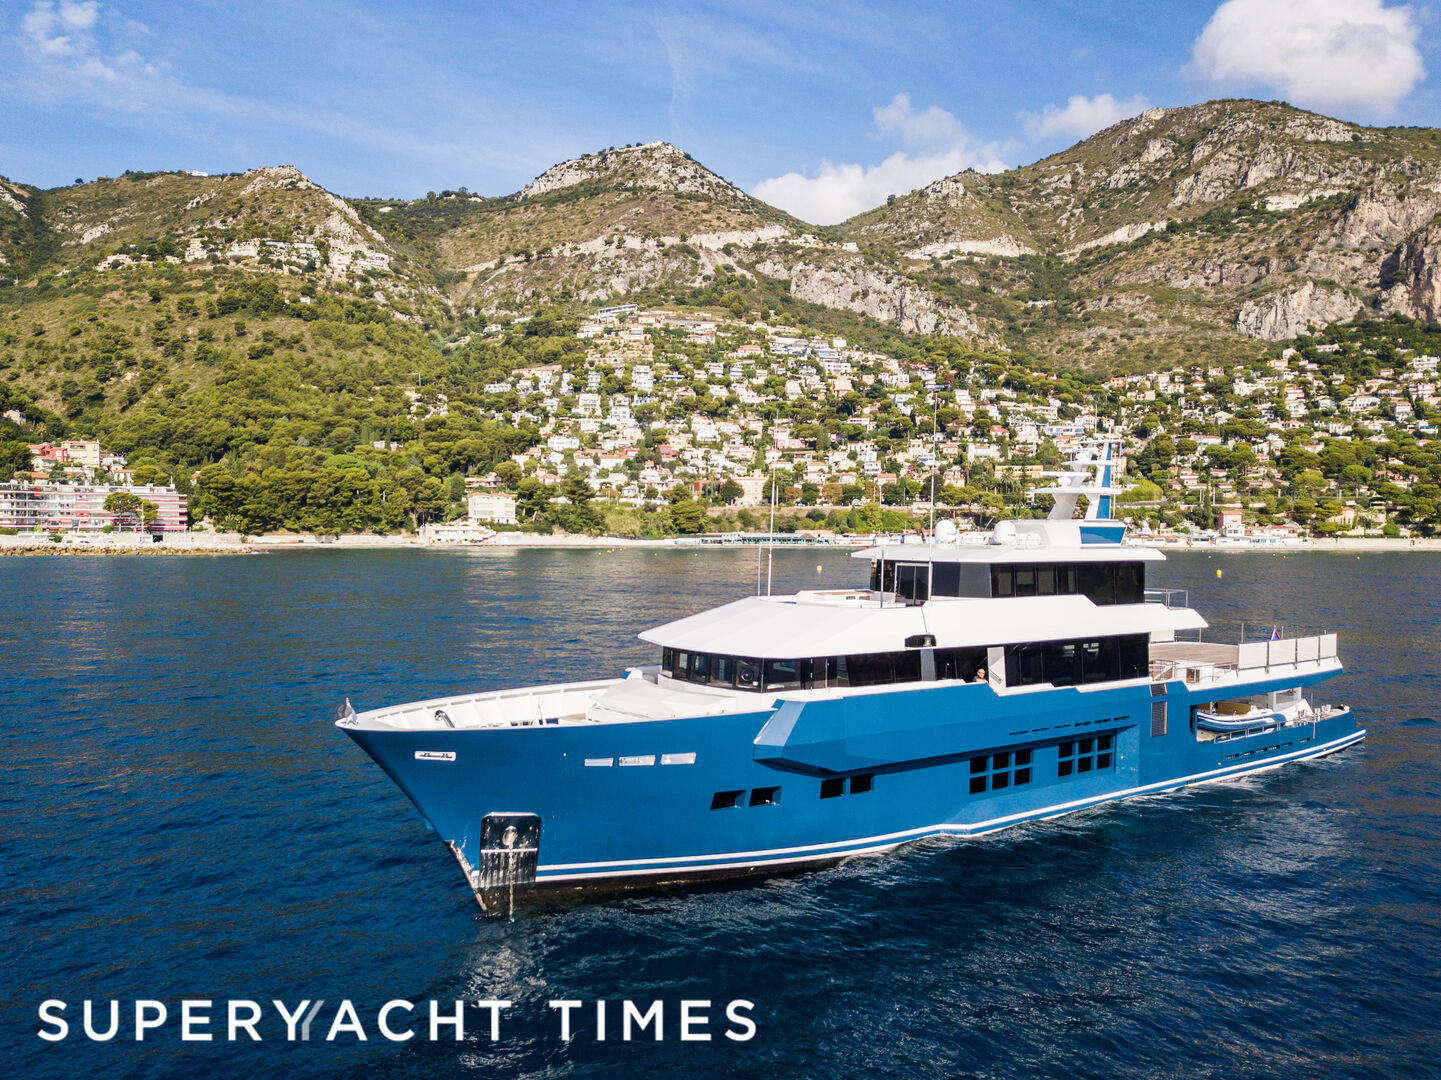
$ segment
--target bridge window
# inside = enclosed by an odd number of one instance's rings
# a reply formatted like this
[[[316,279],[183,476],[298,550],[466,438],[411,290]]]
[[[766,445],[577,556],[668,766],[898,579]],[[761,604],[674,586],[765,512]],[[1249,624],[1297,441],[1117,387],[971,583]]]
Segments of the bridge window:
[[[930,565],[925,563],[899,563],[896,568],[896,594],[899,599],[903,599],[913,604],[921,604],[930,599]]]
[[[999,597],[1078,594],[1086,596],[1099,605],[1141,603],[1144,599],[1144,564],[1139,562],[1087,562],[1087,563],[995,565],[990,568],[991,595]]]
[[[754,660],[738,659],[735,665],[735,686],[739,689],[758,690],[762,688],[762,672],[760,663]]]
[[[870,590],[896,594],[900,598],[919,603],[933,597],[988,597],[992,595],[990,565],[985,563],[942,561],[922,563],[911,563],[877,559],[871,563]]]
[[[922,648],[910,648],[895,652],[798,659],[765,659],[693,653],[667,647],[662,650],[662,671],[674,680],[751,691],[781,691],[830,686],[853,687],[922,681]],[[936,678],[973,681],[987,658],[985,649],[938,649],[933,652],[936,662]]]
[[[799,668],[801,663],[796,660],[766,660],[764,666],[765,687],[769,690],[797,689],[801,687]]]

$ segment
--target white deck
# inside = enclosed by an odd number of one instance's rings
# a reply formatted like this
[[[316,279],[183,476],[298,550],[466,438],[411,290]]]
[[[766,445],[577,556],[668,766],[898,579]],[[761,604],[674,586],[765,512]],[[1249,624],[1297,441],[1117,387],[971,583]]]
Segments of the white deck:
[[[342,719],[339,724],[363,730],[398,730],[495,729],[628,723],[742,712],[767,708],[774,696],[681,683],[657,677],[658,667],[633,669],[623,678],[512,689],[421,701],[395,707],[358,713],[353,719]]]
[[[645,631],[641,640],[688,651],[766,659],[842,655],[897,651],[912,635],[934,635],[937,648],[980,647],[1036,641],[1079,640],[1133,634],[1168,634],[1205,628],[1207,622],[1193,610],[1156,603],[1097,605],[1081,594],[994,598],[934,598],[921,605],[903,606],[866,590],[800,592],[792,596],[750,597]]]

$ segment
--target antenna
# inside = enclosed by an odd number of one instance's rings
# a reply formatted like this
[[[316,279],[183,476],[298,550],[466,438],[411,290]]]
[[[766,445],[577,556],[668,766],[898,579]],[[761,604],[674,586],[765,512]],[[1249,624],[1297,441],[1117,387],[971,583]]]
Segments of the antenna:
[[[757,569],[756,596],[761,596],[762,553],[763,545],[758,542],[756,546],[757,554]]]
[[[773,465],[770,473],[771,485],[771,500],[770,529],[767,539],[766,595],[771,596],[772,582],[773,550],[775,529],[776,493],[776,484]]]
[[[933,383],[930,396],[931,400],[933,425],[932,442],[932,458],[930,492],[930,528],[932,543],[935,538],[935,521],[936,473],[938,465],[938,443],[937,428],[938,422],[934,387]]]

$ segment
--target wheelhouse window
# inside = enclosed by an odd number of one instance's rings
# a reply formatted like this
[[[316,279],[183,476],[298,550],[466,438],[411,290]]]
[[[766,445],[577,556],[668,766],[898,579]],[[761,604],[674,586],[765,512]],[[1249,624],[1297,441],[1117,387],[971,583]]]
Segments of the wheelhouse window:
[[[890,653],[855,654],[833,657],[787,659],[765,659],[694,653],[666,647],[662,651],[662,671],[674,680],[749,691],[779,691],[831,686],[850,687],[922,681],[921,648],[913,648]],[[986,659],[984,649],[933,649],[936,660],[936,678],[972,680]]]
[[[1089,562],[1056,564],[1003,564],[990,567],[990,595],[998,597],[1064,595],[1083,594],[1099,605],[1142,603],[1144,599],[1144,564],[1140,562]]]
[[[898,563],[896,569],[896,596],[912,604],[921,604],[930,599],[930,565],[926,563]]]
[[[800,675],[800,660],[767,660],[764,664],[764,679],[766,689],[800,689],[802,685]]]
[[[871,564],[870,590],[883,591],[914,603],[921,603],[932,597],[987,597],[991,595],[990,568],[984,563],[941,561],[918,563],[876,559]]]

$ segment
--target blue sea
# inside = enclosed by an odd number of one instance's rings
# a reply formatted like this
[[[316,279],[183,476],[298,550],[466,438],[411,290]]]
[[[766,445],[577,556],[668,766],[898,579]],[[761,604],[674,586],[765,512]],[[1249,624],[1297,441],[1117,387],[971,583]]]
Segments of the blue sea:
[[[1152,585],[1191,589],[1191,600],[1220,630],[1338,629],[1347,670],[1315,696],[1352,705],[1370,734],[1359,746],[1324,760],[1018,828],[981,840],[934,840],[798,876],[689,892],[628,896],[483,919],[450,856],[398,790],[331,722],[346,696],[361,708],[467,690],[603,676],[654,658],[637,631],[755,590],[754,551],[293,551],[246,557],[0,558],[0,745],[5,749],[0,811],[0,1077],[134,1077],[958,1077],[1397,1078],[1441,1076],[1441,555],[1179,554],[1152,571]],[[853,584],[864,569],[839,552],[776,551],[777,589]],[[471,1011],[464,1042],[423,1038],[428,1001],[511,1000],[495,1042],[485,1012]],[[623,1000],[663,1003],[664,1037],[622,1041],[615,1021]],[[376,1031],[376,1010],[392,998],[417,1002],[421,1037],[395,1044]],[[309,1041],[289,1041],[271,1002],[324,1001]],[[260,1002],[262,1042],[225,1040],[226,1001]],[[182,999],[210,999],[212,1041],[181,1041],[178,1013]],[[711,1001],[710,1042],[679,1040],[681,1001]],[[80,1003],[89,998],[103,1034],[112,998],[123,1004],[119,1034],[107,1043],[83,1035]],[[730,1041],[722,1008],[738,998],[754,1002],[755,1038]],[[39,1006],[49,998],[67,1002],[68,1039],[42,1041]],[[135,999],[162,1001],[170,1022],[134,1041]],[[368,1037],[323,1038],[347,999]],[[553,999],[582,1000],[572,1041],[560,1041]],[[595,1001],[612,1002],[607,1039],[596,1040]]]

